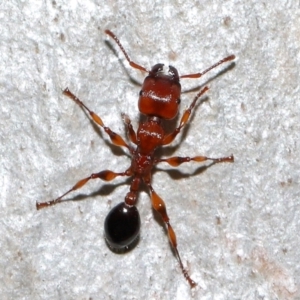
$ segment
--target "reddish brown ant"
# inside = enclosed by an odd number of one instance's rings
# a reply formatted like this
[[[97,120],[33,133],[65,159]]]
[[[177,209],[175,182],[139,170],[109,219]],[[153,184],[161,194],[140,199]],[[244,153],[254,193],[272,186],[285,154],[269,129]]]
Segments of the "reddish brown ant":
[[[165,162],[174,167],[178,166],[183,163],[192,161],[201,162],[209,160],[215,163],[234,161],[234,157],[211,158],[203,156],[187,157],[173,157],[160,159],[155,156],[155,151],[158,147],[170,144],[188,121],[198,99],[207,91],[209,87],[205,87],[197,93],[188,109],[185,110],[178,126],[172,133],[166,135],[161,120],[171,120],[178,115],[181,91],[180,78],[198,78],[224,62],[232,61],[236,56],[231,55],[221,60],[201,73],[178,76],[178,70],[171,65],[166,72],[164,64],[155,64],[150,71],[131,60],[118,39],[109,29],[104,32],[112,37],[124,54],[131,67],[149,73],[143,83],[138,102],[139,111],[147,117],[145,122],[140,124],[137,133],[135,131],[128,116],[123,115],[130,141],[137,146],[131,147],[121,136],[112,131],[109,127],[105,126],[101,118],[92,111],[67,88],[62,93],[73,100],[81,107],[88,112],[92,120],[106,131],[114,145],[128,148],[132,158],[130,167],[124,172],[117,173],[110,170],[105,170],[78,181],[71,189],[55,200],[35,204],[38,210],[62,202],[62,198],[71,192],[80,188],[90,180],[98,178],[108,182],[119,176],[132,176],[130,190],[125,197],[125,200],[113,208],[106,217],[104,226],[105,230],[105,237],[108,244],[113,250],[125,250],[135,243],[139,235],[140,225],[140,217],[136,206],[140,184],[143,181],[149,189],[153,208],[158,212],[166,226],[169,240],[177,258],[184,276],[191,286],[195,288],[196,284],[191,278],[182,263],[177,246],[176,236],[169,219],[164,202],[154,190],[151,184],[151,171],[157,163]]]

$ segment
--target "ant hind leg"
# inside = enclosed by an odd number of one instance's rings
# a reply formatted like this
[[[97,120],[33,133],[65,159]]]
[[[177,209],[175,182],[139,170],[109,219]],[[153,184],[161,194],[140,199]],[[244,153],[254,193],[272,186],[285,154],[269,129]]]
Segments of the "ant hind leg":
[[[151,195],[151,200],[153,208],[158,212],[164,222],[166,226],[170,243],[175,253],[176,257],[178,261],[183,274],[185,278],[188,282],[189,283],[191,288],[194,288],[197,284],[196,282],[192,280],[187,271],[184,267],[177,247],[177,240],[176,235],[170,223],[170,221],[166,211],[166,207],[164,202],[158,195],[154,190],[150,183],[146,180],[145,180],[148,187],[149,187]]]

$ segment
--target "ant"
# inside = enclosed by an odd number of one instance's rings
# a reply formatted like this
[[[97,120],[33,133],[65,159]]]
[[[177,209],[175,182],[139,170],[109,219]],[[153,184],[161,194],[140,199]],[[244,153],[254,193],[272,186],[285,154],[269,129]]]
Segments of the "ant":
[[[143,83],[139,96],[138,106],[140,113],[146,116],[146,122],[140,123],[137,132],[133,129],[131,121],[127,115],[123,114],[123,119],[126,126],[129,138],[134,147],[125,142],[123,138],[105,125],[100,117],[90,109],[67,88],[63,92],[90,115],[91,119],[107,133],[114,145],[127,148],[131,155],[131,165],[126,171],[118,173],[110,170],[104,170],[98,173],[94,173],[78,182],[68,191],[54,200],[35,204],[38,210],[62,202],[62,198],[85,185],[90,179],[101,179],[108,182],[119,176],[125,176],[132,177],[129,191],[126,195],[124,201],[112,208],[105,220],[104,224],[105,238],[108,245],[113,251],[126,251],[138,241],[140,227],[140,215],[136,207],[140,185],[143,181],[149,189],[153,209],[157,211],[166,226],[169,240],[184,276],[191,288],[196,287],[196,282],[192,280],[187,271],[184,267],[177,246],[176,235],[170,223],[164,202],[154,190],[151,184],[151,172],[154,166],[163,162],[167,163],[174,168],[184,163],[193,161],[197,162],[212,161],[212,163],[231,162],[235,161],[233,155],[220,158],[212,158],[204,156],[186,157],[175,156],[161,159],[155,156],[155,152],[158,147],[170,144],[175,138],[188,121],[198,99],[208,90],[207,86],[197,93],[188,109],[184,111],[178,127],[171,134],[166,134],[162,124],[162,120],[171,120],[178,115],[181,91],[180,78],[199,78],[211,70],[224,63],[236,59],[233,54],[221,60],[202,72],[198,73],[179,76],[177,69],[172,66],[167,67],[162,64],[155,64],[150,71],[131,60],[116,35],[111,30],[105,30],[106,34],[110,36],[118,45],[131,67],[149,73]]]

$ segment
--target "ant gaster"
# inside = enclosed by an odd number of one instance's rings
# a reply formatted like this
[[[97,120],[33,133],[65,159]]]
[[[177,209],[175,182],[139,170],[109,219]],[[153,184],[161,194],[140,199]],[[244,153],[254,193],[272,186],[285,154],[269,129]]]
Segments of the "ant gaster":
[[[197,285],[191,278],[183,265],[177,246],[176,236],[167,213],[165,203],[154,190],[151,184],[151,172],[154,166],[163,162],[175,167],[183,163],[192,161],[201,162],[209,160],[214,163],[229,162],[235,161],[233,155],[220,158],[212,158],[204,156],[159,158],[155,156],[155,152],[158,147],[170,144],[188,121],[198,99],[207,91],[209,87],[204,87],[194,98],[192,103],[184,112],[181,118],[179,126],[170,134],[166,134],[162,124],[162,120],[171,120],[178,115],[181,91],[180,78],[198,78],[219,65],[232,60],[236,57],[231,55],[221,60],[201,73],[190,74],[179,76],[176,68],[170,66],[166,73],[164,64],[155,64],[150,71],[131,60],[118,39],[112,31],[106,29],[105,33],[115,40],[131,67],[149,73],[143,83],[139,96],[138,106],[140,113],[146,115],[146,121],[140,124],[136,133],[129,118],[123,113],[123,118],[127,128],[129,140],[137,146],[133,147],[125,142],[121,136],[112,131],[109,127],[105,126],[101,118],[91,110],[67,88],[62,93],[73,100],[82,108],[88,112],[92,120],[106,132],[115,146],[127,147],[132,157],[130,166],[126,171],[118,173],[108,170],[101,171],[79,181],[68,191],[56,199],[51,201],[35,204],[38,210],[59,203],[69,193],[82,187],[91,179],[101,179],[108,182],[119,176],[127,176],[132,177],[129,191],[126,195],[124,201],[112,208],[105,220],[104,228],[106,241],[113,251],[125,250],[135,243],[139,235],[140,227],[140,217],[136,206],[140,185],[142,180],[149,189],[152,205],[161,217],[166,227],[170,243],[177,258],[184,276],[192,288]]]

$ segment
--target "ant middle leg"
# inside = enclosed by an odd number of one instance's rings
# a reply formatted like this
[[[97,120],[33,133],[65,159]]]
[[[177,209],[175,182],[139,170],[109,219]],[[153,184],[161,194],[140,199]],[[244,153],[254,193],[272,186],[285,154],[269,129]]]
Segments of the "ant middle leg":
[[[131,150],[130,146],[126,143],[120,135],[112,131],[109,127],[105,126],[102,120],[97,114],[92,111],[76,96],[67,88],[62,93],[70,98],[81,107],[86,111],[87,111],[92,119],[97,125],[101,126],[104,130],[109,136],[111,140],[114,145],[122,147],[123,146]]]
[[[174,167],[176,167],[182,164],[183,163],[192,161],[199,162],[203,162],[209,160],[213,162],[215,165],[215,163],[230,162],[234,162],[234,157],[235,156],[231,155],[227,157],[216,158],[212,158],[204,156],[186,157],[182,157],[176,156],[164,159],[159,159],[156,161],[154,162],[157,164],[161,162],[165,162]]]
[[[194,98],[193,102],[191,104],[188,109],[185,110],[182,116],[179,126],[170,134],[166,136],[165,137],[162,143],[162,145],[166,145],[171,143],[176,137],[179,133],[183,127],[188,121],[192,111],[194,108],[198,99],[207,91],[208,91],[209,88],[207,86],[200,90]]]
[[[149,188],[150,190],[151,197],[152,207],[158,212],[166,226],[168,233],[168,237],[171,245],[175,253],[176,257],[178,261],[183,274],[185,278],[188,282],[190,284],[191,288],[193,288],[197,285],[195,281],[192,280],[187,271],[184,267],[177,247],[177,240],[176,235],[170,223],[169,217],[168,217],[165,204],[164,202],[158,195],[154,190],[151,184],[149,179],[145,178],[145,182]]]
[[[45,202],[36,202],[36,206],[37,210],[50,206],[54,205],[58,203],[62,202],[62,198],[73,191],[79,189],[83,186],[91,179],[97,179],[97,178],[101,179],[105,181],[110,181],[117,177],[118,176],[130,176],[132,175],[130,169],[129,169],[124,172],[118,173],[109,170],[105,170],[98,173],[94,173],[90,175],[90,176],[80,180],[69,190],[65,193],[59,197],[53,200]]]

